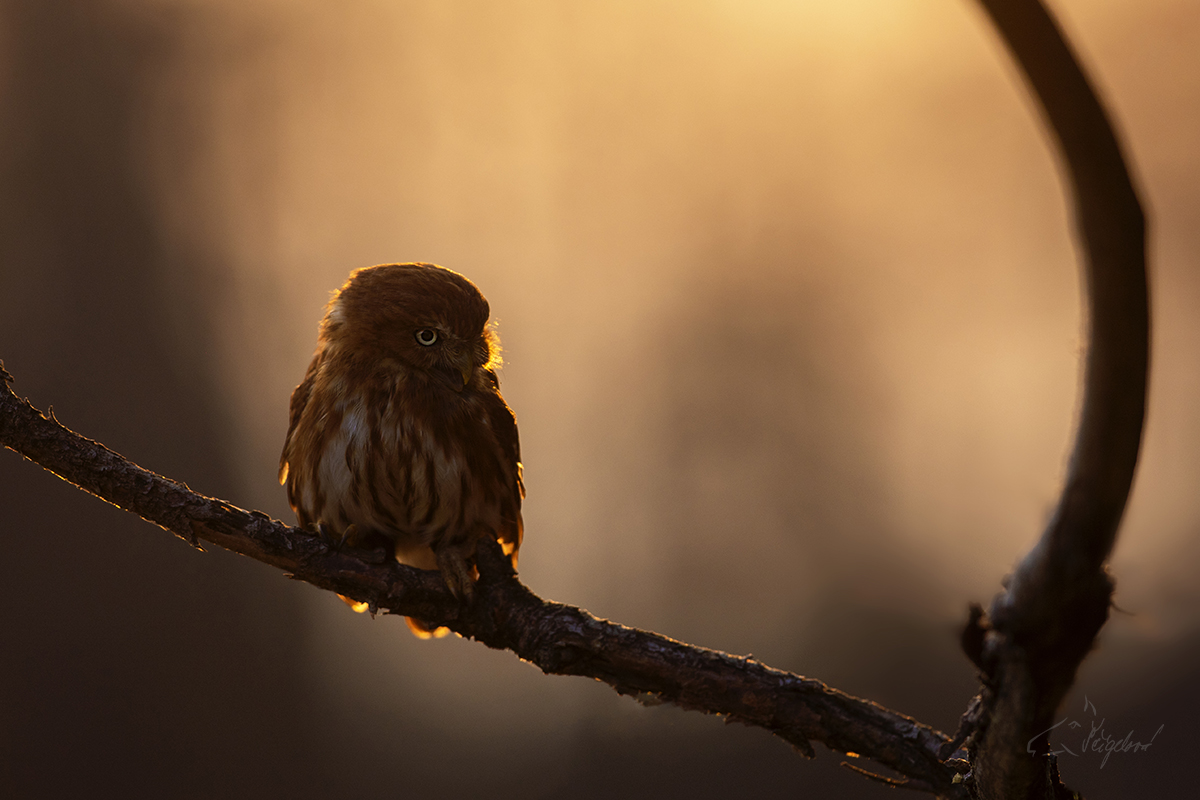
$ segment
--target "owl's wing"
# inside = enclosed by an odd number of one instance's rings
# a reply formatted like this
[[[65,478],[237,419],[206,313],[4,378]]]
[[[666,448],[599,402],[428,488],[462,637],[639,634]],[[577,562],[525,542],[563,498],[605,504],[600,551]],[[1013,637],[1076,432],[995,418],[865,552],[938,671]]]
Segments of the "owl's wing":
[[[279,481],[282,485],[287,479],[289,468],[289,458],[292,442],[292,438],[304,410],[308,403],[319,367],[324,358],[324,351],[319,351],[313,358],[308,367],[303,381],[293,390],[290,400],[290,412],[289,427],[281,456],[278,477]]]
[[[509,500],[506,529],[498,532],[498,538],[502,543],[506,552],[511,554],[515,568],[517,555],[523,535],[523,522],[520,510],[521,503],[525,496],[518,430],[515,415],[499,393],[497,377],[492,372],[491,379],[496,389],[495,398],[496,402],[488,404],[489,423],[501,452],[506,466],[513,469],[514,479]]]
[[[518,494],[517,507],[521,506],[519,501],[525,497],[525,488],[523,483],[518,430],[515,414],[500,395],[498,378],[495,373],[489,371],[493,386],[496,390],[495,396],[498,402],[489,404],[489,423],[499,445],[506,463],[516,465],[516,489]]]

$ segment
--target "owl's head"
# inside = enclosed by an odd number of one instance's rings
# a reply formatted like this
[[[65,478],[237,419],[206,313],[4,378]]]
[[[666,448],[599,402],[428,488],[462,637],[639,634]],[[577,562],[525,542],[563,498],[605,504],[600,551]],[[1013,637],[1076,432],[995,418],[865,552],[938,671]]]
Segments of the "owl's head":
[[[428,263],[385,264],[356,270],[331,299],[320,328],[323,345],[366,360],[394,359],[460,391],[483,370],[490,370],[500,364],[499,338],[488,326],[489,305],[474,283],[456,272]]]

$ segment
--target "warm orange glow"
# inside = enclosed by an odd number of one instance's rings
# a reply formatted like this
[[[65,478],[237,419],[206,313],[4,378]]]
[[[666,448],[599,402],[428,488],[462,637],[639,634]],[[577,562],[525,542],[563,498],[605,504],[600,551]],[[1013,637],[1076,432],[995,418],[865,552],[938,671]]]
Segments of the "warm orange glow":
[[[446,636],[450,633],[450,629],[443,626],[428,630],[410,618],[405,617],[405,622],[412,633],[419,639],[433,639],[442,638]]]
[[[822,608],[952,630],[969,599],[984,602],[1045,521],[1061,481],[1077,400],[1081,330],[1078,276],[1062,186],[1038,118],[978,8],[940,0],[668,3],[646,0],[594,4],[417,2],[225,4],[226,25],[256,32],[253,58],[228,60],[224,44],[193,40],[199,58],[163,78],[160,104],[139,118],[165,137],[189,121],[188,161],[172,162],[168,145],[147,147],[166,249],[214,254],[230,277],[213,312],[222,395],[231,403],[248,502],[288,515],[281,491],[267,485],[287,426],[287,396],[304,370],[327,291],[355,267],[406,260],[434,261],[471,277],[504,325],[503,393],[518,415],[528,494],[520,576],[542,595],[583,604],[603,616],[803,669],[802,653],[838,648]],[[1155,371],[1144,455],[1114,567],[1130,617],[1115,616],[1110,631],[1184,633],[1200,618],[1188,564],[1200,509],[1200,332],[1198,122],[1200,57],[1195,9],[1185,0],[1098,3],[1054,2],[1105,89],[1154,210]],[[474,676],[488,656],[396,643],[313,594],[312,669],[347,702],[413,708],[407,681],[421,684],[431,725],[485,731],[545,709],[533,724],[556,731],[564,713],[537,688],[509,697]],[[345,662],[388,665],[376,681],[345,681]]]
[[[338,595],[339,598],[349,606],[356,613],[364,613],[370,608],[369,603],[365,602],[356,601],[348,597],[342,595]]]
[[[527,493],[520,577],[542,596],[584,606],[599,616],[790,668],[950,728],[976,683],[955,643],[970,600],[985,603],[1045,521],[1060,485],[1077,400],[1082,321],[1066,194],[1034,105],[976,3],[965,0],[604,0],[419,0],[330,3],[325,0],[43,0],[0,3],[0,252],[0,355],[27,389],[74,426],[153,468],[289,522],[295,518],[273,480],[289,418],[288,398],[308,363],[327,294],[354,268],[397,261],[434,261],[467,275],[485,294],[505,340],[502,392],[518,414]],[[797,797],[821,763],[797,765],[769,735],[713,731],[713,720],[667,708],[648,709],[584,680],[549,678],[506,654],[449,637],[439,647],[415,642],[390,615],[348,614],[322,592],[239,571],[237,559],[180,557],[185,572],[139,541],[99,534],[138,522],[82,518],[25,464],[0,456],[7,569],[0,764],[33,780],[12,796],[79,796],[142,779],[171,794],[478,796],[480,775],[502,796],[634,796],[669,784],[679,794]],[[1113,564],[1118,606],[1079,681],[1113,723],[1187,725],[1200,626],[1200,194],[1200,5],[1193,0],[1049,0],[1116,119],[1149,210],[1154,350],[1144,454]],[[1172,760],[1152,751],[1106,769],[1064,765],[1085,796],[1186,796],[1119,780],[1168,772]],[[45,786],[73,772],[80,787]]]

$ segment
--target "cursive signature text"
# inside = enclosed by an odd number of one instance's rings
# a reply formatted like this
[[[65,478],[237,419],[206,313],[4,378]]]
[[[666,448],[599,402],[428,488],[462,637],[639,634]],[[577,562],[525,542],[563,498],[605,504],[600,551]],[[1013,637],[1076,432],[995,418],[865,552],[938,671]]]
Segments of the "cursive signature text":
[[[1091,712],[1093,719],[1089,721],[1091,727],[1075,750],[1064,743],[1059,744],[1058,749],[1048,751],[1053,755],[1059,755],[1065,752],[1073,756],[1077,756],[1090,752],[1103,755],[1099,766],[1103,768],[1113,753],[1144,752],[1149,749],[1165,725],[1160,725],[1147,742],[1133,740],[1134,733],[1132,729],[1121,739],[1114,738],[1105,728],[1106,718],[1100,718],[1097,709],[1085,696],[1084,712]],[[1039,751],[1034,745],[1041,737],[1046,737],[1045,742],[1049,747],[1049,735],[1056,729],[1065,724],[1071,729],[1084,729],[1084,723],[1065,717],[1054,725],[1030,739],[1027,745],[1027,752],[1034,754]]]

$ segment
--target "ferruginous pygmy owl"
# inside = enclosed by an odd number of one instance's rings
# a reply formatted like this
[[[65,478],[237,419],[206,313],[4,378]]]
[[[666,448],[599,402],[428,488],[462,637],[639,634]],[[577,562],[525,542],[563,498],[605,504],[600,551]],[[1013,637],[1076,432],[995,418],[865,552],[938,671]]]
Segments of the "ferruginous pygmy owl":
[[[477,542],[484,537],[497,538],[515,565],[523,530],[520,508],[524,493],[516,420],[500,393],[495,369],[500,362],[498,337],[487,325],[490,306],[475,285],[462,275],[432,264],[407,262],[358,269],[332,297],[320,326],[317,348],[303,381],[291,395],[289,430],[281,458],[279,476],[301,527],[318,529],[335,541],[363,547],[385,539],[400,562],[424,569],[439,570],[457,598],[470,598],[476,574],[474,566]],[[418,636],[443,635],[446,631],[409,619],[409,625]]]

